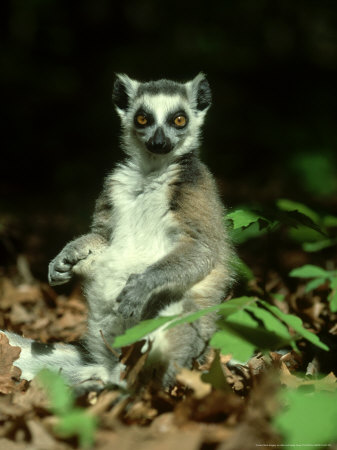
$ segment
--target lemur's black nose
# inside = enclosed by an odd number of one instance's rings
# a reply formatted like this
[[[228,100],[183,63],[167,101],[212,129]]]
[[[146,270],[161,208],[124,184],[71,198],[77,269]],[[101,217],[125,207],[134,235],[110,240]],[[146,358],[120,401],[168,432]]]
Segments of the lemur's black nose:
[[[172,147],[170,139],[166,137],[161,127],[158,127],[154,134],[148,141],[146,144],[148,150],[153,153],[164,154],[165,154],[171,151]]]

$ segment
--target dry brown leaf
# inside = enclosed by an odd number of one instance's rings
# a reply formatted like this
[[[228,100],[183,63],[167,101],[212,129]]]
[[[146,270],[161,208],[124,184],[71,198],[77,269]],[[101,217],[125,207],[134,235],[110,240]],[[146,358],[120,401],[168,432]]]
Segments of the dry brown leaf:
[[[9,317],[13,325],[20,324],[29,323],[33,321],[35,317],[33,313],[28,312],[25,307],[21,304],[18,303],[13,305],[10,312]]]
[[[128,426],[130,427],[120,429],[118,433],[98,432],[95,449],[100,450],[109,450],[113,449],[124,450],[133,450],[137,447],[137,450],[171,450],[175,449],[192,450],[199,450],[203,444],[202,431],[194,429],[192,430],[178,430],[173,433],[156,433],[152,430],[148,428],[135,426]]]
[[[164,433],[173,432],[177,430],[177,425],[175,422],[175,417],[173,412],[169,412],[158,415],[151,424],[151,429],[158,433]]]
[[[244,405],[242,399],[231,391],[224,391],[216,390],[218,391],[213,391],[208,395],[199,400],[193,397],[188,397],[182,402],[178,403],[174,411],[176,422],[179,426],[189,421],[204,422],[225,422],[232,416],[236,416],[241,413]]]
[[[176,377],[178,381],[187,387],[193,390],[193,396],[198,399],[200,399],[206,396],[211,392],[212,388],[210,384],[206,383],[201,380],[201,372],[194,371],[184,368],[182,368]]]
[[[264,449],[276,446],[280,443],[280,439],[275,432],[269,423],[264,421],[242,421],[233,431],[229,439],[227,439],[218,446],[216,450],[253,450],[259,448]]]
[[[108,428],[115,428],[117,420],[122,414],[126,408],[129,403],[131,403],[131,398],[129,397],[123,397],[125,398],[121,398],[119,402],[117,402],[109,412],[104,414],[101,416],[101,420],[104,425]]]
[[[15,418],[23,416],[26,411],[26,409],[19,405],[17,405],[12,402],[12,398],[8,395],[4,396],[0,396],[0,421],[4,421],[9,419],[7,418]]]
[[[43,295],[41,291],[40,286],[37,284],[22,284],[18,286],[17,287],[15,293],[15,298],[16,302],[24,303],[27,302],[35,303],[39,300],[43,299]]]
[[[35,378],[29,384],[28,389],[24,392],[19,392],[14,394],[13,400],[13,404],[21,407],[28,411],[34,409],[38,408],[40,410],[47,410],[50,405],[45,389],[44,390]]]
[[[124,419],[129,423],[136,423],[140,425],[145,425],[155,418],[158,414],[158,410],[152,407],[149,402],[142,400],[134,402],[126,412]]]
[[[291,374],[288,368],[284,362],[281,362],[281,366],[280,379],[281,383],[291,388],[297,388],[301,385],[303,384],[303,380]]]
[[[16,442],[12,440],[5,438],[0,438],[0,449],[7,450],[29,450],[27,444],[23,442]]]
[[[66,311],[61,318],[57,321],[57,325],[60,329],[77,327],[79,322],[80,323],[85,320],[82,315],[77,314],[79,313],[74,313],[70,311]]]
[[[232,365],[229,368],[227,364],[222,364],[222,368],[227,382],[232,388],[235,392],[242,393],[248,389],[250,385],[250,374],[248,366],[244,366],[240,364]]]
[[[96,393],[96,400],[94,404],[87,409],[87,411],[94,415],[98,415],[101,414],[109,409],[116,401],[120,395],[119,391],[103,391],[98,397],[96,392],[95,395]]]
[[[331,372],[323,378],[319,380],[315,380],[314,385],[316,390],[320,391],[322,390],[326,391],[335,392],[337,388],[337,379],[333,372]]]
[[[50,319],[47,317],[40,317],[42,318],[37,318],[34,322],[30,327],[33,330],[37,331],[45,328],[50,323]]]
[[[282,362],[280,378],[281,383],[291,388],[297,388],[301,386],[313,386],[316,391],[329,391],[334,392],[337,388],[337,378],[331,371],[328,375],[321,379],[303,379],[291,374],[289,370],[286,365]]]
[[[12,306],[15,301],[16,297],[16,289],[14,285],[10,279],[6,277],[2,277],[0,280],[0,309],[2,310],[6,310]]]
[[[14,379],[19,379],[21,374],[21,370],[13,365],[13,362],[18,359],[21,351],[20,347],[11,346],[7,337],[4,333],[0,333],[0,359],[1,363],[0,368],[0,393],[6,394],[10,393],[16,390],[17,387],[15,383]]]
[[[31,446],[37,450],[55,450],[59,449],[65,446],[58,445],[55,439],[50,435],[39,421],[33,420],[27,420],[27,426],[29,430],[31,437]]]

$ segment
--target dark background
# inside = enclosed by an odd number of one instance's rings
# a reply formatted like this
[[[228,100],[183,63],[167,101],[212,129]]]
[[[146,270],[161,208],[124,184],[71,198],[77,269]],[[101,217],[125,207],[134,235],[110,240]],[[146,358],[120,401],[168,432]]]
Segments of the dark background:
[[[104,176],[122,155],[118,147],[119,125],[111,100],[114,72],[125,72],[130,76],[143,81],[164,77],[186,82],[202,70],[207,74],[213,93],[213,105],[206,120],[202,156],[218,179],[224,200],[229,207],[239,204],[271,203],[278,197],[288,197],[332,213],[337,211],[337,125],[336,91],[337,75],[337,5],[335,0],[305,1],[230,0],[221,2],[181,1],[162,2],[151,0],[118,2],[106,0],[13,0],[6,3],[0,51],[3,125],[0,166],[0,224],[7,234],[16,237],[22,251],[39,248],[36,252],[37,273],[44,271],[46,262],[71,236],[85,231]]]

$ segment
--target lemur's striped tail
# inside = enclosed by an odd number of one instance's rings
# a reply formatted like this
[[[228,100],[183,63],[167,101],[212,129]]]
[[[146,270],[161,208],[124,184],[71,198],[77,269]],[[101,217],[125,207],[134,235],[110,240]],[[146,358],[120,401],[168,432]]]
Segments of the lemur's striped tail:
[[[21,347],[20,358],[13,363],[22,370],[21,378],[29,381],[33,379],[39,371],[45,368],[61,373],[65,380],[79,392],[92,389],[96,390],[102,388],[107,384],[113,384],[120,385],[120,372],[123,365],[117,364],[113,371],[109,371],[101,365],[89,360],[88,356],[80,346],[70,344],[54,343],[46,344],[38,342],[28,338],[24,338],[14,333],[0,330],[3,333],[8,337],[10,345]]]

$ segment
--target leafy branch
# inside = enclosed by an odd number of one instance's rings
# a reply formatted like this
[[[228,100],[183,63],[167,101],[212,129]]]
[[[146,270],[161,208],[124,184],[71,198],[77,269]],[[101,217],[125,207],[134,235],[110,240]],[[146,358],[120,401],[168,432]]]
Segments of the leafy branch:
[[[122,335],[116,338],[113,344],[115,348],[129,345],[144,338],[152,339],[150,334],[162,327],[167,329],[196,321],[205,315],[216,312],[219,314],[218,329],[211,339],[210,344],[213,348],[220,349],[223,354],[230,354],[236,359],[245,361],[251,357],[256,350],[266,351],[290,345],[297,350],[296,340],[304,338],[323,350],[330,350],[327,346],[319,340],[317,336],[304,328],[301,319],[293,315],[285,314],[276,307],[256,297],[239,297],[222,304],[206,308],[193,313],[181,316],[161,317],[144,321],[134,327],[129,329]]]
[[[238,243],[242,243],[249,239],[262,236],[263,234],[277,231],[282,227],[288,228],[288,236],[293,240],[300,243],[305,251],[312,252],[319,251],[337,244],[337,236],[336,232],[337,224],[337,217],[330,215],[321,215],[301,203],[286,199],[279,199],[274,208],[264,209],[262,213],[259,209],[241,208],[227,214],[226,219],[232,226],[232,235],[234,240]]]
[[[289,273],[289,276],[308,279],[313,278],[306,286],[305,291],[308,292],[312,291],[321,286],[328,283],[331,291],[328,296],[328,299],[330,303],[330,308],[332,312],[337,312],[337,270],[326,270],[320,267],[313,265],[304,265],[304,266],[294,269]]]

